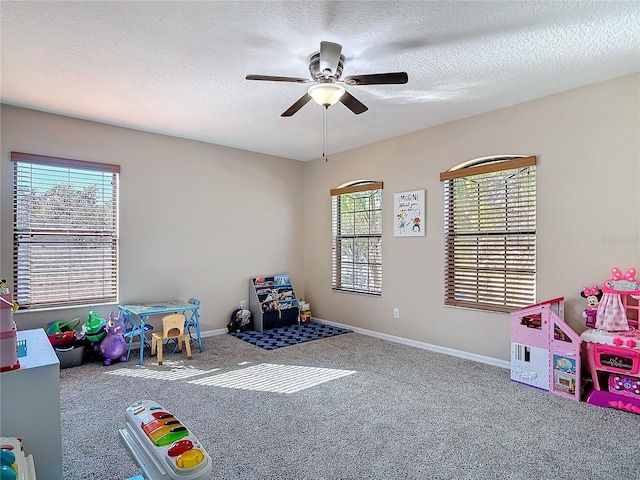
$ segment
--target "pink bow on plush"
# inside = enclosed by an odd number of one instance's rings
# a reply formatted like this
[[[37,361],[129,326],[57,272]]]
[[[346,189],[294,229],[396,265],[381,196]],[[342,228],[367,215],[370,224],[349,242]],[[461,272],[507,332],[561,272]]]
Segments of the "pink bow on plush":
[[[612,271],[612,275],[614,280],[620,280],[624,279],[632,282],[636,282],[635,276],[636,274],[636,268],[630,268],[623,274],[621,270],[617,267],[613,267],[611,271]]]
[[[589,287],[585,287],[584,286],[583,291],[586,297],[593,296],[591,295],[597,296],[600,292],[600,288],[596,285],[594,285],[594,286],[590,288]]]

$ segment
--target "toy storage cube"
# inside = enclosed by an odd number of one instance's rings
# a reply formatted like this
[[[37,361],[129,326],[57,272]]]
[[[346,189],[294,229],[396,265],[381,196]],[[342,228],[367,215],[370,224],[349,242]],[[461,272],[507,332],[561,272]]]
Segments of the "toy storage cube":
[[[85,345],[79,345],[65,348],[54,348],[56,354],[60,362],[60,369],[75,367],[82,365],[84,357],[85,349]]]
[[[26,341],[27,355],[20,358],[20,369],[0,374],[0,430],[3,436],[13,436],[22,438],[25,451],[33,455],[37,477],[48,480],[63,480],[60,404],[60,375],[59,362],[43,328],[34,330],[21,330],[17,332],[19,341]]]

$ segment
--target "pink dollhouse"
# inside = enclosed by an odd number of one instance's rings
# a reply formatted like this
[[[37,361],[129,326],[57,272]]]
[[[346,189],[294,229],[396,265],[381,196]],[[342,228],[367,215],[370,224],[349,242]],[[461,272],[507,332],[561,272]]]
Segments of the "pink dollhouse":
[[[595,326],[581,333],[581,338],[586,344],[586,357],[593,383],[593,389],[587,397],[587,403],[603,407],[614,408],[640,414],[640,331],[638,331],[638,320],[640,316],[640,283],[635,279],[636,269],[630,268],[625,274],[617,268],[612,268],[612,278],[605,281],[602,288],[603,296],[598,306]]]
[[[575,400],[580,402],[581,378],[581,339],[564,320],[564,296],[526,307],[511,314],[511,379],[515,381]]]

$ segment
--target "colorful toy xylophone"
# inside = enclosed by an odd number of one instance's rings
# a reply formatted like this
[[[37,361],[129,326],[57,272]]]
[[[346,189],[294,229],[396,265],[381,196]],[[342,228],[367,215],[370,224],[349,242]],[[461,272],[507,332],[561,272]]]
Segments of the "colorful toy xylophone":
[[[0,479],[5,480],[36,480],[34,461],[32,455],[25,455],[21,439],[16,437],[0,437]]]
[[[174,416],[155,402],[147,400],[134,403],[125,410],[125,427],[119,430],[120,437],[134,459],[139,466],[145,478],[152,480],[209,480],[213,469],[211,458],[192,433]]]

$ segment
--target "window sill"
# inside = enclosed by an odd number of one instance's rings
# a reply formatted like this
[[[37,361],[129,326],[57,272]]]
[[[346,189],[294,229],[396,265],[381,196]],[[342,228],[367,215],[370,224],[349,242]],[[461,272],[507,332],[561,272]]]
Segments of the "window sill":
[[[56,311],[61,311],[77,309],[94,309],[98,307],[105,306],[116,306],[120,303],[116,302],[109,302],[107,303],[83,304],[64,306],[53,307],[35,308],[30,308],[16,311],[13,315],[22,315],[34,313],[38,313]]]

